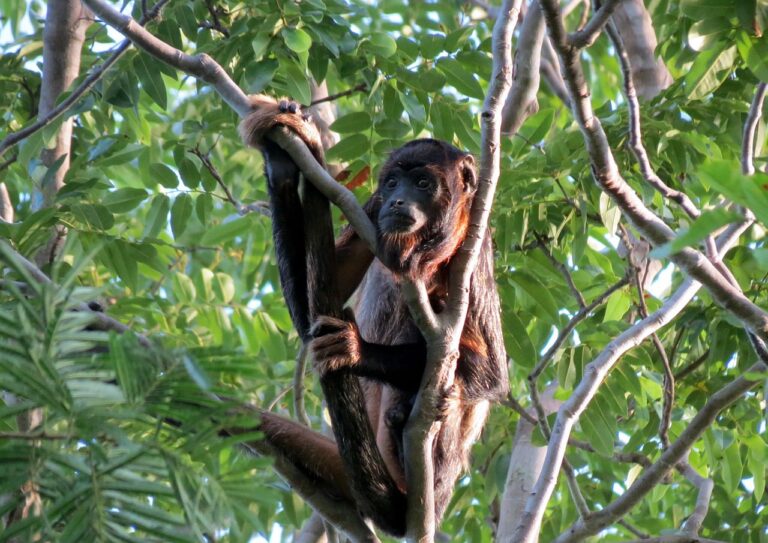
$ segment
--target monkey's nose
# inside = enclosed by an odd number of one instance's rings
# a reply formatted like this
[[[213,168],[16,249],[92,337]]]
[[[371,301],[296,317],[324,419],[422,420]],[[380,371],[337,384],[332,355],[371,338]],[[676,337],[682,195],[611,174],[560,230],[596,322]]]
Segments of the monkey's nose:
[[[394,200],[391,205],[393,207],[401,207],[405,204],[404,200],[400,199],[396,200]]]

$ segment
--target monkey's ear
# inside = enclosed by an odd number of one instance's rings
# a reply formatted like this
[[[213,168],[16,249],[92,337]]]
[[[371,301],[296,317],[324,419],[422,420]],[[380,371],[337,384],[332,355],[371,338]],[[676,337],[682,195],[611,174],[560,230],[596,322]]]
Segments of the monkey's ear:
[[[477,187],[478,181],[474,157],[470,154],[466,154],[460,161],[459,166],[465,192],[474,192]]]

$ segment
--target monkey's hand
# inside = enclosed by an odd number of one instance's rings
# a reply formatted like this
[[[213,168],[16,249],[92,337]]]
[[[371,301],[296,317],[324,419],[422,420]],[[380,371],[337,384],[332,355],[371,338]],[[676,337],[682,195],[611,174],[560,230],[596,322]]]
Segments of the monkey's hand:
[[[314,323],[310,333],[314,338],[311,343],[315,369],[320,376],[347,367],[352,367],[360,363],[363,342],[356,323],[326,316],[321,316]]]
[[[265,138],[268,132],[277,126],[284,126],[297,134],[307,145],[318,160],[322,163],[323,152],[320,137],[316,127],[312,121],[310,113],[302,111],[301,105],[296,102],[286,99],[276,100],[271,97],[262,95],[249,96],[253,110],[240,124],[239,129],[241,137],[247,145],[258,148],[263,148]]]

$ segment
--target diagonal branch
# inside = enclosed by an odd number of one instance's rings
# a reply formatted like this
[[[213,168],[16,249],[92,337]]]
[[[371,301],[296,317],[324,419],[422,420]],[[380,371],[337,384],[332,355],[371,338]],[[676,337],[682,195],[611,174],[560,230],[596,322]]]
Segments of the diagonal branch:
[[[638,230],[650,241],[657,246],[672,240],[675,234],[670,227],[647,207],[620,174],[605,133],[599,120],[594,116],[584,75],[577,52],[568,43],[557,4],[554,0],[540,0],[554,46],[560,57],[567,86],[573,100],[572,105],[573,114],[582,132],[590,158],[593,176],[601,189],[609,195]],[[685,248],[671,256],[671,260],[693,278],[702,283],[716,302],[737,317],[757,336],[764,341],[768,340],[768,314],[753,303],[726,279],[715,266],[700,252],[691,248]]]
[[[212,58],[207,54],[189,55],[160,40],[145,29],[129,16],[121,13],[104,0],[83,0],[87,5],[103,20],[145,51],[163,62],[210,84],[226,103],[242,117],[251,112],[251,103],[246,94],[235,83],[224,69]],[[335,181],[311,154],[302,140],[285,128],[279,127],[270,132],[269,137],[286,150],[308,179],[314,185],[332,202],[340,208],[353,227],[375,252],[375,229],[351,191]]]
[[[7,150],[28,137],[49,125],[73,106],[97,83],[106,71],[128,50],[131,40],[124,40],[115,48],[110,56],[97,68],[92,71],[77,88],[72,91],[68,96],[52,109],[33,123],[7,136],[0,143],[0,157],[4,154]],[[151,10],[146,13],[138,23],[142,27],[158,16],[162,9],[169,0],[159,0]]]
[[[678,437],[652,466],[644,471],[627,491],[613,502],[587,519],[580,519],[556,539],[554,543],[574,543],[598,532],[612,523],[626,513],[660,482],[664,477],[687,453],[692,445],[713,423],[720,412],[734,403],[746,392],[762,381],[740,376],[712,395],[707,402]],[[768,367],[762,362],[758,362],[749,368],[746,373],[757,373],[766,371]]]
[[[568,41],[569,45],[577,49],[582,49],[591,45],[599,36],[614,10],[622,0],[607,0],[596,11],[593,16],[581,30],[572,33],[568,35]]]
[[[554,489],[571,432],[579,417],[597,392],[602,382],[624,353],[638,345],[654,332],[669,323],[679,312],[683,310],[702,286],[690,278],[684,281],[673,295],[656,311],[627,329],[609,343],[597,357],[585,367],[582,380],[559,411],[552,432],[543,469],[520,520],[513,540],[517,543],[535,543],[533,536],[534,531],[541,522],[548,502]],[[737,240],[752,222],[746,221],[735,225],[731,225],[720,237],[719,249],[723,255]]]

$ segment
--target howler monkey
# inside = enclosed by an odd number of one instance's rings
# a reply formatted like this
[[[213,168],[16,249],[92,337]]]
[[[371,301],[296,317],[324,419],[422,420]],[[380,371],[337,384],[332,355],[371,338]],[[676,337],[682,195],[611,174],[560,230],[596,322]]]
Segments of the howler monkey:
[[[336,269],[331,265],[324,273],[335,273],[336,281],[329,281],[331,291],[337,283],[339,300],[345,301],[357,290],[353,319],[336,315],[312,315],[310,299],[327,286],[317,276],[317,247],[310,247],[314,228],[301,214],[311,213],[309,197],[299,194],[300,173],[288,154],[264,136],[274,126],[283,125],[301,137],[321,164],[324,156],[316,128],[296,103],[254,95],[252,112],[239,126],[244,142],[262,150],[270,195],[276,251],[284,295],[297,330],[304,341],[310,341],[317,372],[326,378],[344,367],[359,377],[364,391],[365,406],[380,454],[357,454],[352,468],[343,469],[346,451],[354,451],[357,427],[334,428],[341,455],[333,442],[297,424],[274,415],[264,414],[260,427],[270,445],[317,482],[324,491],[356,505],[364,517],[370,517],[382,529],[399,537],[405,533],[406,484],[402,450],[403,430],[420,386],[426,360],[426,345],[409,312],[400,285],[402,277],[417,277],[425,282],[433,309],[439,313],[446,305],[449,264],[466,235],[477,176],[473,157],[442,141],[419,138],[393,151],[380,172],[378,189],[363,207],[377,228],[378,261],[350,226],[344,230],[335,245]],[[471,279],[469,308],[461,338],[455,381],[442,404],[443,421],[434,445],[435,509],[438,520],[446,509],[454,483],[467,462],[469,450],[484,424],[490,401],[502,398],[508,391],[508,376],[501,328],[490,235],[485,235],[478,264]],[[357,484],[359,467],[367,470],[365,485]],[[335,420],[335,426],[349,426]]]

